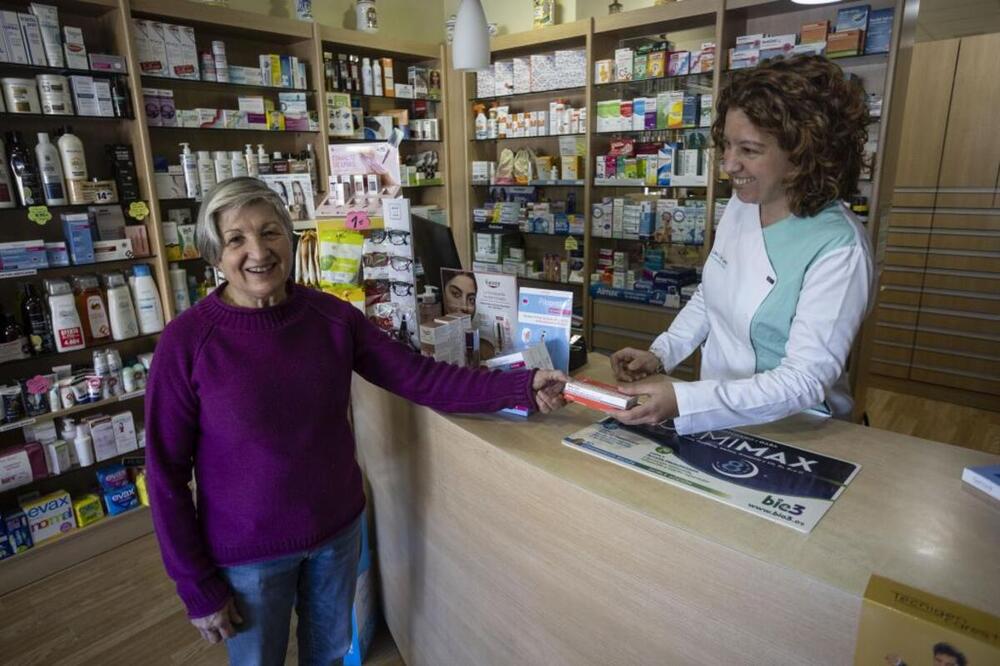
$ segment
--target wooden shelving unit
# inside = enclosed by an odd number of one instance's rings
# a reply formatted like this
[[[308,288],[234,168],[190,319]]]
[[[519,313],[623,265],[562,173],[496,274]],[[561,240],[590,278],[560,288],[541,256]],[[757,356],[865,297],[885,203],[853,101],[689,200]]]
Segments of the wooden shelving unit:
[[[126,80],[134,119],[2,113],[0,119],[5,129],[21,131],[32,148],[35,131],[53,131],[70,124],[83,142],[92,175],[111,178],[103,147],[105,143],[127,143],[133,147],[142,200],[148,205],[149,215],[144,219],[152,255],[129,260],[0,274],[0,304],[7,310],[18,303],[17,290],[24,280],[39,283],[45,278],[121,270],[139,262],[152,265],[167,322],[176,316],[168,273],[169,265],[161,226],[172,208],[188,208],[194,218],[199,204],[192,199],[159,199],[155,186],[154,159],[162,155],[171,164],[179,163],[179,141],[189,141],[193,150],[242,150],[245,143],[263,143],[270,151],[301,152],[310,144],[316,157],[318,200],[324,195],[329,172],[323,49],[329,45],[360,53],[387,55],[400,59],[405,79],[405,64],[431,63],[443,73],[447,66],[445,50],[440,44],[423,44],[182,0],[45,0],[59,8],[61,24],[83,27],[89,52],[114,53],[124,57],[129,71],[123,74],[0,63],[0,75],[29,77],[44,73],[91,75],[97,78],[121,77]],[[292,54],[307,64],[307,88],[261,86],[150,76],[141,74],[131,19],[144,18],[194,27],[200,50],[209,49],[212,39],[224,40],[229,64],[257,67],[260,53]],[[313,131],[270,131],[151,127],[143,114],[143,87],[173,90],[176,108],[235,108],[238,95],[256,94],[276,100],[279,92],[306,92],[310,109],[316,110],[320,129]],[[152,531],[149,509],[142,507],[39,545],[0,562],[0,595],[66,568]],[[87,364],[94,350],[114,346],[125,358],[153,350],[160,335],[152,335],[61,354],[49,354],[0,364],[0,376],[5,382],[48,372],[52,364]],[[441,152],[443,181],[405,189],[414,204],[431,203],[447,209],[450,198],[446,148],[445,84],[442,80],[442,101],[437,102],[440,141],[405,141],[401,152],[405,156],[415,149],[432,149]],[[28,220],[26,208],[0,209],[0,242],[38,238],[48,241],[63,240],[59,212],[86,212],[86,205],[51,206],[52,221],[40,227]],[[17,498],[33,490],[44,493],[63,488],[75,496],[95,488],[97,463],[0,493],[0,511],[17,507]],[[85,404],[29,420],[36,424],[86,412],[132,410],[138,430],[143,424],[142,395],[133,393],[118,399]],[[0,426],[0,450],[20,443],[26,421]],[[199,275],[206,264],[200,259],[186,259],[179,262],[190,272]],[[408,100],[384,98],[365,100],[377,108],[387,108]]]

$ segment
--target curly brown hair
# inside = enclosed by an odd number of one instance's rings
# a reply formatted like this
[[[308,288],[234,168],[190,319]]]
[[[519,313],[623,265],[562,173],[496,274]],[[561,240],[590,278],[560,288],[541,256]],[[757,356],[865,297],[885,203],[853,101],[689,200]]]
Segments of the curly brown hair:
[[[858,191],[858,180],[865,160],[864,147],[868,137],[867,126],[870,121],[865,92],[859,81],[847,77],[838,65],[822,56],[801,55],[788,58],[769,60],[753,69],[735,71],[720,93],[716,117],[712,126],[712,138],[715,146],[724,146],[724,130],[727,111],[740,108],[754,125],[776,137],[779,146],[789,154],[792,170],[785,180],[791,212],[800,217],[815,215],[832,201],[850,197]]]

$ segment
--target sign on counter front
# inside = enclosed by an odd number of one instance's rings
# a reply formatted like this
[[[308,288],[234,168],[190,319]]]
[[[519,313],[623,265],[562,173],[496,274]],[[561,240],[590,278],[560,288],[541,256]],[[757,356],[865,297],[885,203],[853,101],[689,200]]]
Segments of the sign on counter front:
[[[681,488],[688,490],[806,533],[810,532],[860,470],[860,465],[733,430],[722,430],[679,436],[668,422],[655,426],[627,426],[609,417],[564,439],[566,445]]]

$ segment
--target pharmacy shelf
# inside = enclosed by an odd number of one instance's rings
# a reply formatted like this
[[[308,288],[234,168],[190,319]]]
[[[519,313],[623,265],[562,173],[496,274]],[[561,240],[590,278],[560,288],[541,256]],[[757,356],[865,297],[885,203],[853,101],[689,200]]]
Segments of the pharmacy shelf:
[[[535,278],[518,276],[518,283],[525,282],[552,287],[560,288],[564,288],[568,287],[573,288],[583,288],[584,284],[581,282],[567,282],[557,281]]]
[[[196,128],[177,126],[149,126],[149,131],[174,131],[197,132],[250,132],[258,134],[278,135],[283,134],[319,134],[320,130],[276,130],[241,128],[210,128],[200,127]]]
[[[888,65],[888,54],[884,53],[882,54],[865,54],[854,56],[848,56],[832,58],[827,59],[839,64],[844,68],[848,68],[879,65]],[[730,74],[741,69],[726,69],[723,74]]]
[[[263,15],[259,13],[227,7],[212,6],[203,3],[184,0],[173,0],[166,2],[159,0],[131,0],[129,4],[133,16],[190,25],[204,37],[208,34],[215,36],[229,35],[238,38],[288,44],[311,40],[313,36],[313,23],[289,18]]]
[[[706,188],[708,184],[692,185],[671,185],[667,186],[653,185],[647,185],[643,179],[609,179],[595,178],[593,183],[594,187],[641,189],[659,190],[684,188],[691,189]]]
[[[408,102],[421,101],[425,101],[437,103],[441,103],[442,100],[438,98],[423,97],[419,98],[412,98],[393,96],[384,96],[365,94],[354,91],[343,91],[331,90],[327,93],[335,93],[348,94],[353,97],[357,97],[363,99],[387,100]]]
[[[49,412],[38,416],[0,425],[0,433],[17,430],[26,426],[48,422],[60,418],[87,411],[109,407],[125,402],[144,397],[145,389],[135,391],[111,398],[98,401],[81,404],[54,412]]]
[[[528,98],[542,96],[555,96],[575,94],[584,94],[586,91],[586,86],[576,86],[574,87],[569,87],[549,90],[533,91],[521,93],[512,93],[500,95],[470,97],[468,101],[494,100],[497,99],[513,99]]]
[[[141,506],[116,516],[110,516],[88,526],[72,530],[61,536],[47,540],[26,551],[0,561],[0,596],[20,588],[152,532],[152,522],[149,507]]]
[[[0,76],[9,77],[23,75],[32,77],[42,74],[52,74],[66,76],[85,76],[98,77],[127,76],[127,72],[117,72],[102,70],[81,69],[64,67],[56,67],[5,62],[0,62]]]
[[[92,273],[97,271],[104,272],[132,266],[137,263],[142,263],[155,259],[156,255],[149,255],[129,259],[64,266],[59,266],[37,269],[28,269],[8,271],[0,271],[0,283],[4,280],[31,277],[47,278],[80,273]]]
[[[63,352],[52,352],[43,354],[39,354],[19,359],[8,360],[0,363],[0,367],[7,367],[19,364],[33,362],[46,359],[59,360],[65,359],[74,355],[78,355],[81,357],[91,354],[94,350],[114,348],[121,344],[147,340],[153,341],[157,339],[160,333],[137,336],[123,340],[111,341],[75,350]]]
[[[612,304],[619,306],[627,307],[656,314],[661,314],[665,313],[675,315],[679,313],[680,309],[671,308],[657,305],[640,303],[618,299],[597,297],[593,299],[600,302]]]
[[[666,82],[677,81],[686,81],[702,79],[712,79],[714,72],[710,71],[683,75],[658,77],[641,79],[634,79],[622,81],[614,81],[602,83],[595,83],[593,88],[601,90]]]
[[[431,183],[426,183],[410,185],[401,185],[402,189],[415,189],[437,187],[443,187],[445,183],[441,182],[435,182]]]
[[[554,234],[523,231],[516,227],[511,228],[511,225],[480,224],[474,225],[474,231],[480,232],[518,233],[526,236],[530,236],[548,238],[559,238],[563,239],[570,238],[575,238],[579,240],[584,238],[584,233],[562,234]]]
[[[586,136],[586,132],[577,132],[579,133],[557,134],[549,134],[532,136],[514,137],[509,136],[481,139],[471,139],[473,143],[484,142],[511,141],[512,140],[532,140],[565,137]]]
[[[71,123],[88,122],[107,123],[118,123],[131,121],[135,118],[126,118],[111,116],[91,116],[60,114],[22,113],[0,112],[0,121],[31,120],[48,120],[55,121],[62,124]]]
[[[515,183],[473,183],[471,187],[513,187],[524,186],[547,187],[585,187],[585,181],[581,180],[533,180],[524,185],[519,185]]]
[[[149,75],[142,75],[141,79],[143,84],[150,87],[161,87],[170,86],[174,88],[187,88],[198,90],[212,91],[217,90],[283,92],[289,92],[315,94],[316,90],[308,88],[292,88],[288,87],[237,83],[195,79],[189,79]]]
[[[632,135],[653,134],[676,133],[702,131],[707,132],[712,129],[709,127],[692,127],[688,128],[672,128],[654,129],[632,130],[602,131],[592,133],[596,136],[615,136]]]
[[[77,209],[83,209],[89,206],[104,206],[121,205],[119,201],[103,202],[99,203],[95,202],[89,203],[54,205],[44,205],[51,211],[67,211]],[[9,215],[14,213],[27,214],[30,207],[18,206],[17,207],[0,209],[0,215]],[[111,176],[105,180],[114,180]],[[41,207],[43,204],[39,204]]]

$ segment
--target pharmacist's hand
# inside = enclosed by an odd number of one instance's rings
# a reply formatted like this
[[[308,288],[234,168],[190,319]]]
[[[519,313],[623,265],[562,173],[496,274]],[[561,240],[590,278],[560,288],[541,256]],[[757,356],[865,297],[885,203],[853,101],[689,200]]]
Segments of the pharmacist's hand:
[[[232,637],[237,633],[233,624],[240,624],[244,621],[237,611],[234,600],[230,598],[226,605],[219,611],[211,615],[199,618],[191,619],[191,623],[198,629],[204,639],[213,644]]]
[[[614,353],[611,358],[612,368],[617,381],[634,382],[656,373],[660,366],[660,360],[652,352],[631,348],[624,348]]]
[[[532,387],[534,391],[536,406],[541,413],[548,414],[565,406],[565,401],[561,394],[569,377],[561,371],[555,370],[546,370],[538,369],[535,373]]]
[[[676,397],[672,382],[664,378],[652,378],[641,382],[623,384],[617,387],[619,391],[629,396],[646,396],[646,400],[631,409],[611,412],[612,416],[622,423],[630,425],[647,424],[656,424],[678,415],[678,410]]]

